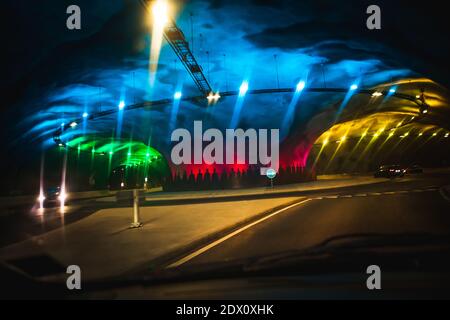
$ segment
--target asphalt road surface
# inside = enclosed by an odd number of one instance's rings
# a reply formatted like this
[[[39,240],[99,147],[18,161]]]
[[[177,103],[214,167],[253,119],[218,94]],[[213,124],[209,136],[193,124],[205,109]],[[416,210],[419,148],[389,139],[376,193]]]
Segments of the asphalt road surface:
[[[384,183],[345,189],[340,191],[309,195],[307,201],[248,228],[206,250],[202,248],[191,254],[190,260],[185,261],[183,265],[228,261],[278,253],[291,250],[299,250],[314,246],[331,237],[349,234],[364,233],[396,234],[411,233],[450,234],[450,203],[440,192],[440,187],[450,184],[450,174],[423,174],[398,179]]]

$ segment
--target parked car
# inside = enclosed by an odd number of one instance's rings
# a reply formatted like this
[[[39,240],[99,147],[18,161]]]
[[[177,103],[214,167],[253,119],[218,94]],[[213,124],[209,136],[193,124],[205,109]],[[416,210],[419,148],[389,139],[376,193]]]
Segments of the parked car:
[[[403,168],[399,165],[383,165],[374,173],[374,177],[377,178],[390,178],[403,177],[406,171],[407,170]]]
[[[406,168],[406,173],[409,174],[419,174],[423,173],[423,169],[418,165],[413,165]]]

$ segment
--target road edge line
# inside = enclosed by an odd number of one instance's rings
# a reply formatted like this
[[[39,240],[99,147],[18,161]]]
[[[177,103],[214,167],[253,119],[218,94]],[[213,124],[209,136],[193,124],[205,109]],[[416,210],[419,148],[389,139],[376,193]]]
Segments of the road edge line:
[[[285,211],[305,203],[310,201],[313,199],[308,198],[299,202],[289,205],[274,212],[255,221],[249,223],[236,230],[235,230],[228,234],[208,244],[180,259],[168,265],[166,268],[174,268],[179,266],[189,261],[225,241],[246,230],[256,225],[277,215]]]

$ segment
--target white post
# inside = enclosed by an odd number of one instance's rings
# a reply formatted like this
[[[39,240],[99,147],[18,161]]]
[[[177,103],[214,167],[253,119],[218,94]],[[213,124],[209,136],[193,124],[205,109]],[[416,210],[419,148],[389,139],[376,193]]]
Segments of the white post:
[[[133,189],[133,223],[131,224],[131,228],[138,228],[142,226],[141,221],[140,223],[139,206],[139,190],[135,189]]]

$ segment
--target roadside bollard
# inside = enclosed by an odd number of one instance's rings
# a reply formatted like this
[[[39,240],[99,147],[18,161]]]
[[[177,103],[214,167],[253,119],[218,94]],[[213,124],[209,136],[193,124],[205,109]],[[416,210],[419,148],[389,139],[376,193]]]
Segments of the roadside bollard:
[[[139,190],[135,189],[133,191],[133,221],[131,225],[131,228],[138,228],[142,226],[142,223],[140,222],[139,207]]]

